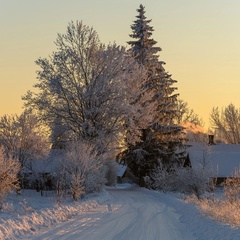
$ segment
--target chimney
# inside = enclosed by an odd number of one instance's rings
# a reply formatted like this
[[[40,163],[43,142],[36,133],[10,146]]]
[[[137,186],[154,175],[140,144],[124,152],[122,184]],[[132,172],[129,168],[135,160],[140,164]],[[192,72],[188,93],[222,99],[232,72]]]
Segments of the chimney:
[[[214,140],[214,135],[208,135],[209,139],[208,145],[215,145]]]

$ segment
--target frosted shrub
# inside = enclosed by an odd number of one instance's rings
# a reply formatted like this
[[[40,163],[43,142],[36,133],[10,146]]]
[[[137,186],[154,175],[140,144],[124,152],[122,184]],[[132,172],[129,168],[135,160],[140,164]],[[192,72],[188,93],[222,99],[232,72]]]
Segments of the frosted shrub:
[[[73,173],[70,178],[71,178],[70,188],[74,201],[77,201],[83,192],[84,188],[82,184],[82,180],[80,176],[77,174]]]
[[[172,186],[173,188],[172,182],[171,184],[172,175],[171,171],[167,171],[163,166],[162,164],[156,168],[152,173],[148,181],[148,184],[154,189],[162,191],[172,191]]]
[[[203,212],[212,218],[235,227],[240,227],[240,210],[239,212],[240,206],[240,170],[239,168],[234,171],[232,178],[228,178],[224,183],[224,190],[223,192],[225,196],[225,198],[219,197],[221,198],[210,199],[212,198],[206,198],[201,201],[196,201],[196,202]]]
[[[10,203],[4,202],[1,207],[1,210],[5,212],[7,211],[11,212],[14,211],[14,207],[13,203]]]
[[[2,203],[7,194],[13,190],[19,188],[18,183],[18,174],[20,170],[20,164],[18,161],[11,158],[7,158],[4,154],[3,152],[3,148],[0,148],[0,209],[2,204]]]
[[[158,190],[163,191],[176,191],[184,193],[189,193],[193,194],[199,198],[206,191],[210,189],[211,183],[209,179],[209,175],[207,171],[203,169],[199,168],[194,170],[191,168],[186,168],[178,166],[174,166],[170,169],[166,169],[160,166],[151,174],[152,183],[151,181],[151,187]]]
[[[87,175],[83,184],[84,184],[85,193],[87,193],[100,192],[105,184],[106,184],[106,176],[105,178],[106,172],[106,167],[103,165],[98,164],[100,165],[96,166],[95,167],[97,168],[92,168]]]
[[[226,199],[218,198],[214,199],[208,198],[206,198],[200,201],[195,201],[195,202],[205,214],[212,218],[216,220],[238,228],[240,227],[240,217],[239,204],[236,202],[231,203]]]
[[[221,197],[217,198],[207,198],[203,199],[200,201],[195,199],[194,201],[200,208],[204,213],[212,218],[235,227],[240,227],[240,210],[239,212],[240,206],[240,170],[238,167],[233,173],[233,174],[232,178],[228,178],[224,183],[224,189],[223,193],[225,196],[225,198]]]
[[[23,199],[23,201],[19,203],[21,205],[22,211],[27,212],[33,212],[33,209],[26,200],[27,199]]]
[[[199,199],[201,195],[210,190],[210,188],[212,185],[209,176],[208,172],[203,169],[199,168],[200,169],[194,169],[189,168],[187,169],[186,169],[184,175],[183,173],[183,178],[184,176],[187,177],[182,179],[185,189],[182,189],[187,193],[192,193]]]
[[[63,164],[59,165],[63,168],[59,168],[56,174],[56,183],[55,181],[56,188],[56,192],[57,202],[59,202],[59,203],[66,197],[67,193],[68,186],[67,179],[68,174]]]
[[[60,168],[57,175],[58,180],[57,183],[57,188],[59,196],[65,195],[68,188],[71,192],[72,196],[75,201],[82,195],[85,193],[96,192],[100,191],[102,187],[106,182],[106,177],[105,179],[106,172],[106,168],[103,163],[102,156],[98,156],[97,152],[94,149],[94,147],[87,143],[80,142],[76,142],[70,145],[67,151],[66,156],[62,159]]]
[[[232,178],[227,178],[225,182],[224,183],[224,194],[229,202],[231,203],[238,202],[240,201],[240,168],[237,168],[233,173],[233,174]]]

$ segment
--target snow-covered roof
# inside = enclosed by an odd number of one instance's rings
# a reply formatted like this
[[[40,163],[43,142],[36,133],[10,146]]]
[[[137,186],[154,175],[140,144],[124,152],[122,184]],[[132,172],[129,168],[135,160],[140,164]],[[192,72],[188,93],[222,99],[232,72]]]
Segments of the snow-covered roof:
[[[122,177],[124,174],[127,168],[127,166],[119,164],[117,166],[117,175],[118,177]]]
[[[45,159],[34,159],[29,162],[29,163],[31,166],[31,168],[26,168],[22,171],[25,173],[30,173],[34,172],[43,173],[54,173],[59,165],[61,157],[64,153],[64,150],[56,149],[55,150],[51,150],[50,155]]]
[[[209,146],[209,145],[202,143],[190,143],[190,145],[192,145],[188,150],[191,163],[193,168],[197,167],[198,165],[205,164],[205,166],[209,168],[212,172],[212,177],[231,177],[233,173],[236,168],[240,167],[240,145],[226,144],[218,144]]]

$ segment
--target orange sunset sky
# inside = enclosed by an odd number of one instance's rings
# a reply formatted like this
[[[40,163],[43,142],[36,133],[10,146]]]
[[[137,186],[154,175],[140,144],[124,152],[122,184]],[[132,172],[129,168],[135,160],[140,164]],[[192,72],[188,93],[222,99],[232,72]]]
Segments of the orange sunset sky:
[[[151,24],[154,28],[153,38],[158,42],[157,46],[161,47],[160,60],[166,62],[165,69],[178,81],[176,85],[181,99],[185,100],[203,120],[208,127],[209,114],[213,106],[225,107],[231,102],[240,108],[240,0],[173,0],[169,1],[163,0],[145,0],[141,1],[133,0],[68,0],[43,0],[39,1],[33,0],[0,0],[0,109],[0,116],[7,114],[21,113],[23,104],[21,98],[28,90],[32,90],[33,84],[37,82],[36,77],[37,65],[33,62],[40,57],[46,57],[56,50],[54,43],[58,33],[64,33],[70,20],[82,20],[84,24],[91,26],[97,31],[102,42],[107,43],[115,41],[119,44],[126,46],[131,32],[130,26],[133,22],[137,14],[136,10],[142,2],[145,7],[147,19],[153,19]]]

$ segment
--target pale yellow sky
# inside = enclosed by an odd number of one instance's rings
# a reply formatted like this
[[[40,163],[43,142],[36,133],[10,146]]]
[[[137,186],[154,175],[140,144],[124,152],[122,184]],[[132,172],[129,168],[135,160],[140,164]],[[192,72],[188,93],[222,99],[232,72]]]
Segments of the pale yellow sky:
[[[58,33],[64,33],[68,24],[72,20],[83,20],[84,24],[91,26],[97,31],[102,41],[106,43],[115,41],[119,44],[127,46],[128,36],[131,32],[130,26],[133,22],[137,14],[136,10],[141,3],[145,6],[147,19],[152,19],[152,25],[155,30],[153,37],[163,50],[160,55],[160,59],[166,62],[165,68],[178,81],[177,85],[180,98],[188,102],[190,107],[195,110],[208,126],[209,111],[215,106],[221,107],[233,103],[238,107],[240,107],[240,23],[240,0],[173,0],[169,1],[161,0],[145,0],[141,1],[135,0],[87,0],[43,0],[39,1],[29,0],[0,0],[0,112],[0,116],[6,114],[21,113],[23,103],[20,98],[37,82],[36,75],[37,65],[33,62],[40,57],[48,57],[55,49],[54,42]]]

